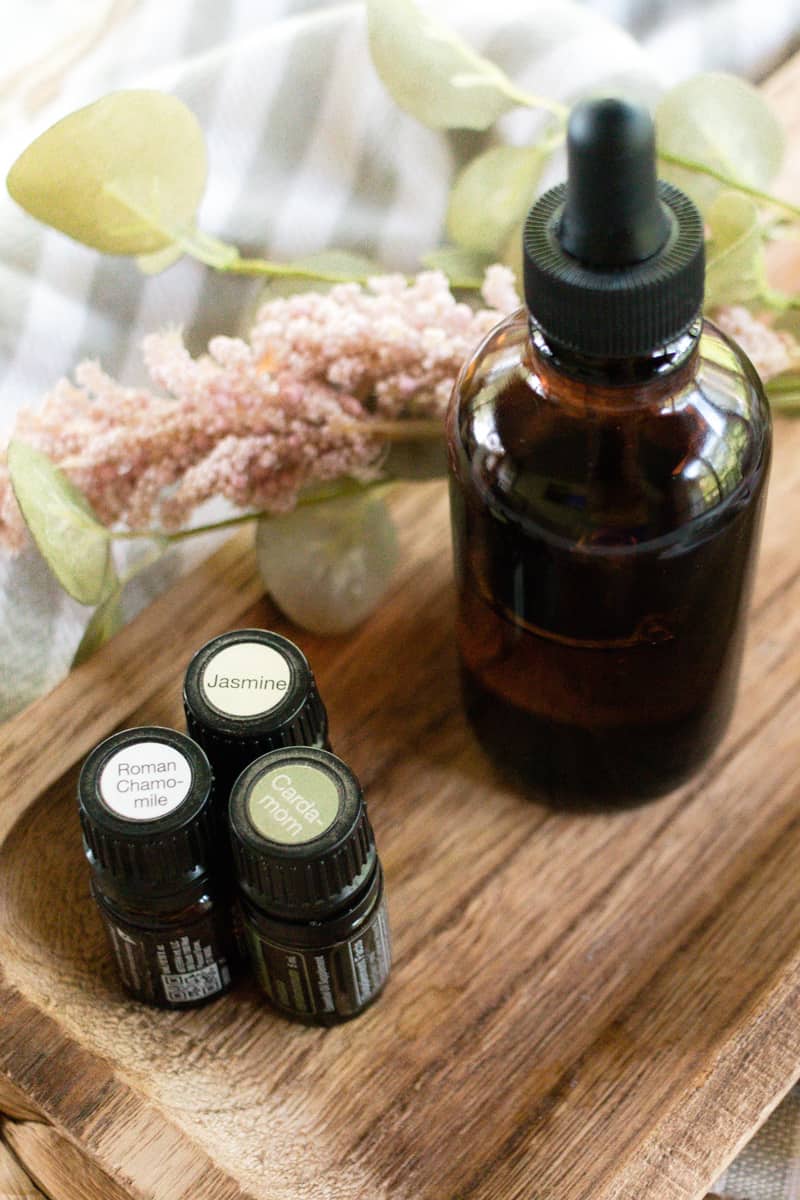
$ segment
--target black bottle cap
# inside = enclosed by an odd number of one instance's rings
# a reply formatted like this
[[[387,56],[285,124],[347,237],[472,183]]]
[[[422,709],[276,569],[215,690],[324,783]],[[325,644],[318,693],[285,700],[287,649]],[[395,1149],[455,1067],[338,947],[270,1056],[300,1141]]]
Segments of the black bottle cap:
[[[214,778],[206,755],[189,737],[176,731],[153,725],[120,731],[99,744],[88,756],[81,770],[78,787],[79,812],[87,858],[95,873],[136,889],[170,889],[207,870],[213,855],[209,810]]]
[[[615,97],[581,102],[571,112],[568,128],[568,181],[544,194],[528,213],[523,236],[525,297],[528,310],[547,336],[563,347],[593,357],[623,357],[649,353],[683,334],[699,316],[704,294],[704,247],[702,218],[692,201],[680,190],[657,179],[653,123],[646,109]]]
[[[241,889],[254,904],[271,914],[297,919],[318,919],[345,904],[372,875],[377,859],[374,839],[360,785],[348,767],[330,752],[304,746],[269,753],[249,765],[236,780],[230,799],[231,842],[236,873]]]
[[[203,646],[192,658],[185,676],[183,696],[188,732],[206,751],[217,773],[234,778],[249,761],[271,750],[290,745],[324,745],[327,741],[327,715],[307,660],[298,647],[282,635],[258,629],[241,629],[218,636]]]

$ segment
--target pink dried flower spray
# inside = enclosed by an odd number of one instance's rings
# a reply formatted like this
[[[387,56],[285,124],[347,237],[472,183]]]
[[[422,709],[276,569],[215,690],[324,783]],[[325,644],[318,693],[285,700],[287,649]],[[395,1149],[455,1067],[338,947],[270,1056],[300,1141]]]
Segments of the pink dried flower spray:
[[[519,304],[510,270],[496,265],[488,270],[483,292],[488,308],[474,310],[453,297],[444,274],[425,271],[409,283],[401,276],[378,276],[367,285],[340,284],[326,294],[306,293],[267,302],[258,312],[248,339],[216,337],[205,354],[193,359],[176,331],[146,337],[142,348],[153,388],[126,388],[111,378],[93,361],[76,367],[74,382],[60,380],[45,398],[38,412],[21,412],[12,435],[46,453],[79,487],[104,523],[112,527],[176,529],[185,525],[196,508],[212,497],[223,497],[240,508],[286,513],[306,487],[348,477],[367,482],[379,476],[388,423],[415,418],[441,419],[461,361],[504,314]],[[13,549],[25,543],[25,527],[13,496],[4,462],[0,462],[0,540]]]

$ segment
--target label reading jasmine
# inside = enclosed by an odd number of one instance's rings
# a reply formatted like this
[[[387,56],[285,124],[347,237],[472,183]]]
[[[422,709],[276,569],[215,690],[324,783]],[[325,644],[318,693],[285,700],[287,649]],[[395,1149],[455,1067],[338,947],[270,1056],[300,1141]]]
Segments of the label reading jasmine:
[[[333,823],[338,813],[340,800],[339,790],[331,777],[326,772],[306,763],[290,763],[263,774],[253,786],[247,801],[249,817],[257,832],[271,841],[293,845],[310,841],[324,833]]]
[[[206,700],[216,709],[227,716],[250,717],[267,713],[279,705],[286,695],[292,680],[291,668],[285,657],[273,648],[256,642],[238,642],[224,648],[210,658],[202,672],[201,688]]]
[[[125,746],[109,757],[101,772],[98,785],[100,797],[107,808],[116,815],[130,821],[143,821],[157,819],[174,811],[188,796],[192,783],[192,768],[186,757],[179,751],[165,743],[154,741],[142,741]]]

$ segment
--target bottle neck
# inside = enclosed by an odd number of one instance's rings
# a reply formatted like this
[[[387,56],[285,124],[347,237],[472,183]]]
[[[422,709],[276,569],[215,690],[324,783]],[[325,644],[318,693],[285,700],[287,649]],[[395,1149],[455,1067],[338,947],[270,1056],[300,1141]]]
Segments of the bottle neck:
[[[274,940],[310,947],[328,945],[347,939],[371,913],[383,894],[383,875],[380,861],[376,858],[367,877],[358,888],[343,901],[322,912],[310,913],[297,911],[291,916],[258,903],[243,888],[239,894],[239,901],[246,917],[258,927],[265,936]]]
[[[107,871],[93,871],[91,877],[91,888],[96,901],[131,915],[138,914],[166,919],[171,915],[180,914],[196,905],[221,896],[225,890],[225,885],[211,879],[205,867],[201,867],[169,882],[152,885],[140,881],[120,880]]]
[[[670,342],[646,354],[622,358],[601,358],[585,355],[559,344],[545,334],[534,318],[529,315],[529,327],[535,371],[546,391],[562,394],[567,380],[569,389],[577,400],[582,396],[594,404],[626,405],[641,399],[651,403],[661,394],[672,394],[689,384],[696,371],[702,319],[699,315],[689,329]]]

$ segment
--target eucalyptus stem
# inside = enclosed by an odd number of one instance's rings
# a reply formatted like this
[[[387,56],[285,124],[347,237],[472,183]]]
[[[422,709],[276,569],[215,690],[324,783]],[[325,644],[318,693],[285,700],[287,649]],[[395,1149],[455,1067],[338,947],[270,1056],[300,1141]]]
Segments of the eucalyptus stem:
[[[120,592],[134,578],[156,563],[162,556],[166,548],[163,544],[163,539],[159,538],[152,539],[160,543],[146,553],[125,572],[120,576],[118,586]]]
[[[163,237],[165,246],[174,241],[186,255],[215,270],[227,273],[284,278],[308,279],[326,283],[367,282],[369,277],[365,275],[358,276],[271,261],[263,258],[242,258],[236,246],[211,236],[196,228],[177,230],[165,225],[156,213],[130,196],[119,185],[107,183],[102,186],[105,193],[127,208],[134,215],[149,226],[153,232]]]
[[[175,544],[192,537],[223,530],[275,515],[267,510],[259,510],[236,515],[217,521],[173,532],[151,529],[127,530],[111,531],[110,536],[115,540],[124,541],[146,539],[155,540],[163,544]],[[390,486],[393,481],[382,479],[361,483],[355,480],[347,479],[340,482],[324,485],[312,492],[300,496],[295,504],[297,508],[306,507],[326,501]]]
[[[208,264],[223,272],[243,275],[306,279],[326,283],[353,283],[366,284],[371,276],[339,273],[288,264],[283,264],[260,258],[243,258],[238,256],[228,262]]]
[[[257,511],[237,515],[214,522],[207,523],[197,526],[172,532],[157,530],[149,530],[127,531],[116,536],[132,539],[139,538],[154,538],[169,544],[175,544],[192,537],[236,527],[267,515],[265,511]]]
[[[228,261],[213,262],[200,258],[204,263],[221,272],[252,276],[262,276],[276,278],[294,278],[332,284],[343,283],[357,283],[364,286],[377,274],[386,273],[377,270],[369,275],[346,274],[287,264],[259,258],[244,258],[238,255]],[[448,276],[451,288],[461,290],[479,290],[483,285],[483,280],[476,277],[462,278]],[[414,276],[405,276],[406,282],[410,284],[414,282]]]
[[[751,186],[727,175],[723,172],[713,167],[691,159],[669,152],[660,151],[658,156],[661,160],[694,172],[703,174],[724,185],[771,206],[779,208],[789,213],[796,218],[800,218],[800,206],[791,203],[763,190]]]
[[[438,32],[438,36],[455,47],[458,53],[476,68],[476,77],[480,82],[488,72],[492,73],[497,88],[511,99],[522,105],[529,107],[540,108],[562,119],[566,117],[569,109],[560,102],[526,92],[516,86],[510,78],[493,63],[483,57],[471,46],[455,37],[450,29],[442,27]],[[467,74],[453,81],[456,86],[468,86],[473,80]]]
[[[530,108],[540,108],[558,118],[561,122],[565,122],[569,113],[569,107],[557,101],[531,93],[519,88],[510,80],[504,79],[502,89],[509,98],[514,100],[522,106]]]
[[[368,284],[370,279],[385,272],[377,270],[369,275],[345,274],[276,262],[259,258],[244,258],[239,255],[226,261],[214,261],[206,258],[191,249],[187,249],[187,253],[205,265],[220,272],[251,276],[261,276],[269,278],[290,278],[305,279],[315,282],[335,284],[342,283],[356,283],[363,286]],[[452,289],[465,291],[478,290],[483,286],[483,280],[476,277],[459,278],[448,275],[448,280]],[[404,276],[409,285],[414,282],[414,276]]]

